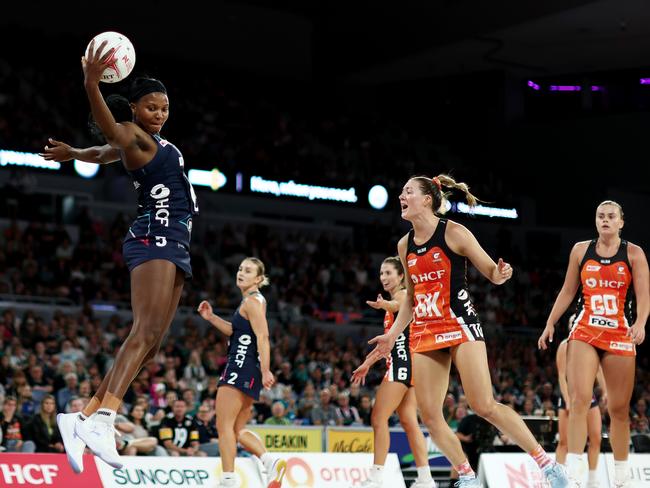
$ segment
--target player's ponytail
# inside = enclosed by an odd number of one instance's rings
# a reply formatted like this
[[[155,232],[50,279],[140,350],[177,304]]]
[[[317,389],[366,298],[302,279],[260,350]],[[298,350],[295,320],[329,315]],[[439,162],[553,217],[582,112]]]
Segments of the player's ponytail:
[[[261,288],[270,284],[269,277],[265,273],[265,266],[263,262],[259,259],[255,257],[248,257],[243,260],[247,260],[253,263],[257,268],[257,276],[262,277],[262,281],[258,284],[258,288],[262,289]]]
[[[432,196],[432,209],[435,214],[443,215],[447,209],[447,201],[450,193],[443,190],[443,187],[455,190],[459,190],[465,194],[466,201],[470,207],[476,206],[479,200],[469,191],[469,186],[465,183],[461,182],[457,182],[450,176],[445,174],[441,174],[432,178],[425,176],[417,176],[410,178],[419,182],[422,193]]]
[[[133,114],[128,100],[124,96],[117,94],[112,94],[105,97],[105,102],[114,118],[117,123],[126,122],[131,122],[133,119]],[[95,139],[105,144],[105,139],[101,130],[94,119],[91,112],[88,119],[88,126],[91,136]]]

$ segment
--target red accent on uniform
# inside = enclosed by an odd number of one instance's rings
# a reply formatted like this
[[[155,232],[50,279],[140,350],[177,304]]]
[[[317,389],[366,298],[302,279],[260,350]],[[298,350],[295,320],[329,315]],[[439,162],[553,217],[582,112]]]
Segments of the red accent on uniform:
[[[148,238],[139,238],[140,242],[144,244],[145,246],[149,246],[150,243]]]
[[[590,344],[597,348],[613,354],[627,356],[636,356],[636,349],[630,337],[626,336],[629,326],[625,313],[626,299],[628,290],[632,283],[632,272],[625,261],[619,260],[609,264],[603,264],[593,259],[589,259],[583,265],[580,274],[582,289],[582,307],[575,320],[575,325],[569,336],[569,340],[579,340]]]

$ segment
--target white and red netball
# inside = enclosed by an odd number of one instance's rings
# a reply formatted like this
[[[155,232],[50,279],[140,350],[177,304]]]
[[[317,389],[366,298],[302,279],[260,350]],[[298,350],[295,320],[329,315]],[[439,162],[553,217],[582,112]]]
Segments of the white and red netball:
[[[117,32],[109,31],[98,34],[91,40],[91,44],[94,39],[94,47],[95,51],[99,48],[103,41],[108,41],[102,52],[105,53],[114,48],[114,50],[110,57],[105,61],[107,66],[102,75],[100,81],[110,83],[114,83],[122,80],[130,74],[135,64],[136,57],[134,48],[130,40],[125,36]],[[86,50],[86,56],[88,56],[90,42]]]

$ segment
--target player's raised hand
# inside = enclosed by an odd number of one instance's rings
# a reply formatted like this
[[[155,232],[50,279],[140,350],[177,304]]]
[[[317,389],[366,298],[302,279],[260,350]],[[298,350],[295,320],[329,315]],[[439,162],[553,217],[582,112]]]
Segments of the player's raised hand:
[[[104,40],[97,48],[93,39],[88,48],[87,56],[82,56],[81,61],[85,79],[83,80],[87,84],[98,84],[102,74],[106,68],[106,62],[113,53],[114,49],[109,49],[106,53],[103,52],[108,41]]]
[[[212,308],[209,302],[205,300],[199,304],[197,310],[201,317],[208,321],[211,316],[212,316],[213,312]]]
[[[52,138],[48,138],[49,145],[45,145],[43,153],[39,153],[39,155],[46,160],[51,161],[55,161],[60,162],[69,160],[74,159],[72,147],[65,143],[55,140]]]
[[[499,258],[497,268],[500,284],[508,280],[512,277],[513,270],[510,264],[505,262],[502,258]]]
[[[385,311],[385,307],[386,301],[381,294],[378,294],[376,301],[367,300],[366,303],[371,307],[377,309],[384,309]]]

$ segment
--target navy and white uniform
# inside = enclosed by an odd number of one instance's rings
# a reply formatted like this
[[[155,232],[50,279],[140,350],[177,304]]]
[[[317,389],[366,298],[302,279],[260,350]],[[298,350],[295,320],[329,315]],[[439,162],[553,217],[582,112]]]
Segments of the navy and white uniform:
[[[233,386],[257,401],[262,387],[262,377],[256,337],[250,322],[241,315],[238,308],[235,312],[231,321],[233,332],[229,339],[228,352],[228,361],[220,379],[219,386],[224,385]],[[250,296],[250,299],[256,299],[264,303],[266,299],[258,292]]]
[[[181,152],[171,143],[157,135],[153,135],[158,150],[152,160],[143,167],[134,171],[129,171],[138,194],[138,217],[131,225],[124,240],[123,249],[124,258],[130,271],[142,263],[155,259],[163,259],[173,262],[184,272],[187,278],[191,278],[192,274],[190,259],[190,245],[192,225],[192,218],[199,210],[195,193],[184,171],[184,162]]]

